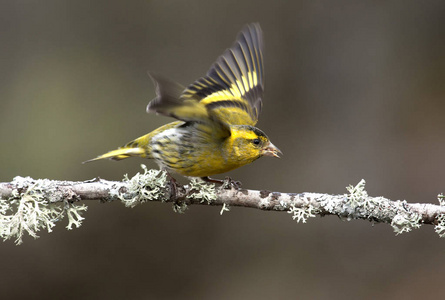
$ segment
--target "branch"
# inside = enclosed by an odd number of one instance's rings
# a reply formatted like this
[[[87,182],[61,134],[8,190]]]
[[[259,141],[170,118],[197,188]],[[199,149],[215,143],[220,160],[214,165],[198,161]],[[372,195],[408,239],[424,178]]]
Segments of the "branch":
[[[128,207],[133,207],[138,204],[149,201],[171,202],[176,212],[183,213],[189,205],[205,205],[222,206],[221,214],[232,206],[250,207],[264,210],[285,211],[291,214],[294,220],[305,223],[310,217],[330,215],[335,215],[344,220],[361,219],[377,223],[386,223],[391,225],[397,234],[408,232],[425,224],[432,224],[440,237],[445,237],[445,202],[443,194],[438,196],[439,205],[414,203],[399,200],[392,201],[383,197],[370,197],[365,190],[365,180],[360,181],[355,187],[351,186],[347,188],[349,194],[335,195],[316,193],[285,193],[234,188],[230,180],[218,188],[198,180],[192,180],[189,185],[182,186],[168,180],[165,172],[147,169],[143,164],[144,173],[138,173],[132,178],[125,177],[123,181],[111,181],[100,179],[79,182],[42,179],[33,179],[29,177],[15,177],[13,181],[0,183],[0,236],[5,240],[14,237],[17,244],[22,243],[22,238],[25,232],[36,238],[38,230],[45,229],[50,233],[56,222],[67,216],[68,220],[67,228],[79,227],[84,219],[81,214],[88,208],[83,204],[79,205],[80,201],[92,200],[111,201],[121,201]]]

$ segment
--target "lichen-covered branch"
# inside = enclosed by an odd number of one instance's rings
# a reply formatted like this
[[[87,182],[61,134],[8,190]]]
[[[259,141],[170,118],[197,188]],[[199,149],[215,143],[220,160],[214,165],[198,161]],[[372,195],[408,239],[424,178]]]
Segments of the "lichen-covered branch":
[[[0,235],[4,240],[14,238],[17,244],[21,243],[25,232],[34,237],[38,237],[37,233],[41,228],[50,232],[57,222],[67,215],[68,219],[67,228],[79,227],[83,219],[82,213],[87,209],[84,200],[121,201],[129,208],[144,202],[151,201],[172,202],[175,212],[184,212],[190,204],[198,204],[222,206],[221,213],[228,211],[230,207],[237,206],[288,212],[295,221],[306,223],[309,217],[335,215],[344,220],[362,219],[377,223],[386,223],[391,225],[397,234],[408,232],[425,224],[432,224],[440,237],[445,237],[445,201],[443,196],[439,194],[439,204],[429,204],[409,203],[400,200],[392,201],[383,197],[369,197],[365,189],[365,180],[360,181],[356,186],[349,186],[345,195],[331,195],[319,193],[286,193],[236,188],[230,180],[220,187],[197,180],[193,180],[186,186],[179,185],[167,177],[166,173],[156,170],[149,170],[142,164],[143,172],[137,174],[131,178],[125,177],[123,181],[112,181],[97,179],[80,182],[33,179],[29,177],[15,177],[13,181],[0,183]]]

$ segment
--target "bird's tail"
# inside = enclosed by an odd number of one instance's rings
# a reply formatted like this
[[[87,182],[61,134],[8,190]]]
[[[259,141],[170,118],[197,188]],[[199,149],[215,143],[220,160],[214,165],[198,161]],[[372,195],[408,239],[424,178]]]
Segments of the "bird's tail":
[[[141,137],[115,150],[110,151],[97,157],[83,162],[86,163],[94,161],[103,159],[120,160],[130,157],[152,158],[150,153],[149,140],[151,137],[151,133]]]

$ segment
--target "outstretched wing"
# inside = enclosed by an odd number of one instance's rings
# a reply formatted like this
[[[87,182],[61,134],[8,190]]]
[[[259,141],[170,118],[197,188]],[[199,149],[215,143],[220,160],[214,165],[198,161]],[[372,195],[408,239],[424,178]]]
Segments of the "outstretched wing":
[[[183,121],[205,121],[209,119],[209,115],[207,109],[197,101],[192,100],[190,99],[184,100],[181,96],[184,90],[183,86],[175,82],[162,77],[149,71],[148,74],[151,78],[156,88],[156,96],[147,106],[147,112],[155,112],[163,115],[170,116]]]
[[[240,33],[234,45],[223,53],[212,66],[205,77],[201,78],[185,89],[181,85],[149,72],[155,84],[157,97],[150,102],[147,107],[147,112],[154,112],[173,117],[180,120],[210,124],[217,135],[221,137],[230,135],[229,125],[256,125],[261,109],[264,79],[263,62],[263,45],[262,32],[259,24],[255,23],[246,26]]]
[[[243,28],[233,46],[225,51],[212,66],[205,77],[200,78],[186,89],[180,97],[186,103],[194,103],[198,102],[206,108],[208,114],[224,123],[235,125],[255,125],[258,120],[258,116],[261,110],[264,84],[263,53],[263,41],[261,29],[259,23],[253,23]]]
[[[152,79],[156,88],[156,96],[147,106],[147,113],[154,112],[164,115],[173,117],[186,122],[196,122],[205,124],[208,126],[199,127],[211,129],[208,133],[211,137],[214,133],[214,138],[224,138],[230,136],[231,132],[228,124],[219,119],[206,108],[207,107],[200,102],[192,99],[183,99],[181,96],[184,88],[179,84],[149,72],[148,74]]]

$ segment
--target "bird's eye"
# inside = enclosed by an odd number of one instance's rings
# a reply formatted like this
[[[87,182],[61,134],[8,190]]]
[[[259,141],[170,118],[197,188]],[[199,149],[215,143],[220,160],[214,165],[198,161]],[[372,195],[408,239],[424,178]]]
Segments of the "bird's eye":
[[[260,144],[260,139],[256,138],[257,139],[253,139],[252,143],[253,141],[253,144],[258,145]]]

